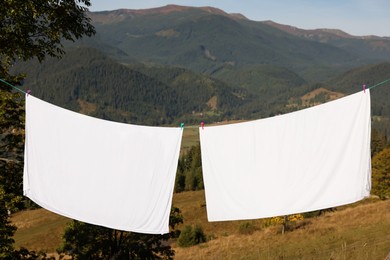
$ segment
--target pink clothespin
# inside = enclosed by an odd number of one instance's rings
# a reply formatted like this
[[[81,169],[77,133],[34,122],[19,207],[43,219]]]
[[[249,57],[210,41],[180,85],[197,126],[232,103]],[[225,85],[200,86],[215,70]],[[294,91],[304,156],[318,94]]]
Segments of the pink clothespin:
[[[204,128],[204,122],[202,120],[201,125],[203,131]]]
[[[29,89],[26,91],[27,95],[28,96],[31,92],[31,90]]]
[[[363,90],[365,94],[366,88],[366,84],[363,84]]]

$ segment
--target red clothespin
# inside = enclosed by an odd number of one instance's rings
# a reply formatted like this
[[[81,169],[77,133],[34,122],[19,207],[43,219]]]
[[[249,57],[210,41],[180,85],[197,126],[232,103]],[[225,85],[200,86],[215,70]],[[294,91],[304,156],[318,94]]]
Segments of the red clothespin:
[[[202,121],[201,123],[202,131],[204,128],[204,121]]]
[[[363,90],[365,94],[366,88],[366,84],[363,84]]]
[[[26,91],[27,95],[28,96],[31,92],[31,90],[29,89]]]

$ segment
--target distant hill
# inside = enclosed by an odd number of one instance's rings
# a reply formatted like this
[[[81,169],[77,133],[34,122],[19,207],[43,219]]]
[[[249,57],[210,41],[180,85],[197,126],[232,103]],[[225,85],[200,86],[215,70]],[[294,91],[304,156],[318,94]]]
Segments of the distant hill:
[[[37,61],[17,64],[15,72],[25,72],[28,76],[25,83],[34,95],[47,101],[72,110],[97,117],[122,122],[151,125],[157,125],[178,124],[182,122],[197,124],[201,121],[212,122],[227,120],[260,118],[284,112],[287,100],[292,96],[303,95],[307,89],[300,84],[305,82],[295,74],[282,68],[265,65],[259,65],[246,72],[239,73],[244,77],[235,79],[235,74],[230,75],[231,80],[226,81],[178,67],[137,63],[123,64],[92,48],[86,47],[68,48],[66,55],[60,60],[50,58],[40,65]],[[262,76],[262,80],[259,85],[255,79]],[[282,78],[279,74],[285,74]]]
[[[89,13],[97,29],[97,36],[91,41],[118,48],[129,56],[144,62],[150,62],[184,67],[191,70],[209,74],[228,64],[236,68],[240,69],[248,65],[267,64],[286,68],[293,71],[306,79],[308,75],[312,81],[310,70],[317,71],[316,67],[326,68],[333,72],[337,69],[350,68],[358,64],[363,64],[361,57],[331,45],[316,42],[292,35],[265,23],[252,21],[235,15],[231,15],[214,8],[200,8],[173,6],[173,5],[149,10],[120,10],[104,12]]]
[[[181,68],[161,67],[148,67],[138,64],[130,66],[123,65],[94,49],[88,48],[69,49],[62,60],[50,59],[40,65],[35,61],[18,65],[16,71],[26,72],[28,76],[25,83],[32,90],[32,94],[45,100],[72,110],[85,113],[93,116],[123,122],[151,125],[171,124],[185,117],[188,123],[195,117],[199,122],[199,116],[204,116],[211,120],[220,120],[233,108],[242,103],[242,97],[238,97],[229,86],[220,81],[203,76]],[[245,90],[236,92],[245,95]],[[215,101],[210,103],[210,99]]]
[[[103,45],[106,53],[116,59],[126,62],[126,57],[145,62],[184,67],[194,71],[211,75],[215,72],[229,67],[229,71],[247,69],[256,65],[270,65],[284,68],[295,73],[306,81],[315,82],[326,80],[342,72],[361,65],[383,61],[390,61],[390,38],[378,37],[355,37],[338,30],[321,29],[317,30],[304,30],[294,27],[277,24],[269,21],[261,22],[252,21],[238,14],[229,14],[221,10],[210,7],[188,7],[173,5],[169,5],[164,7],[141,10],[120,10],[89,13],[97,29],[97,34],[95,38],[84,42],[98,48]],[[113,50],[121,51],[115,54]]]
[[[279,24],[271,21],[266,21],[263,23],[279,29],[292,35],[306,39],[331,45],[368,60],[385,60],[390,61],[390,37],[380,37],[372,35],[364,36],[354,36],[337,29],[326,29],[304,30],[292,26]]]
[[[253,65],[238,69],[235,69],[230,66],[226,66],[223,68],[215,71],[210,75],[224,81],[229,82],[233,86],[238,86],[246,89],[252,93],[261,95],[268,94],[266,95],[279,94],[291,88],[298,87],[307,83],[304,79],[294,72],[282,67],[271,65],[265,65],[262,64],[258,65]]]
[[[171,5],[165,7],[143,10],[123,10],[89,13],[97,30],[97,36],[72,43],[66,42],[67,54],[62,60],[49,59],[42,66],[37,63],[18,64],[17,69],[28,73],[27,83],[35,95],[58,105],[98,117],[124,122],[152,125],[177,124],[181,121],[188,123],[204,120],[208,122],[262,118],[292,111],[333,99],[359,90],[362,84],[372,85],[390,77],[389,63],[390,59],[389,38],[379,37],[355,37],[338,30],[321,29],[315,30],[304,30],[267,21],[255,22],[236,14],[230,14],[212,7],[197,8]],[[386,130],[389,126],[390,110],[388,88],[384,87],[373,91],[373,112],[377,125]],[[383,48],[372,48],[376,44]]]

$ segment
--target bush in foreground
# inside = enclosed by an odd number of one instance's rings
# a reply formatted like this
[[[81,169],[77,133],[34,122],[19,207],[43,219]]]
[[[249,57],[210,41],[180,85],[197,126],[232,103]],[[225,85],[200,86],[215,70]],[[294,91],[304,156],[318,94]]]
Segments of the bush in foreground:
[[[181,247],[188,247],[202,243],[206,242],[207,240],[202,228],[200,225],[197,225],[193,228],[192,226],[188,225],[184,227],[184,228],[181,232],[181,233],[177,241],[178,245]]]

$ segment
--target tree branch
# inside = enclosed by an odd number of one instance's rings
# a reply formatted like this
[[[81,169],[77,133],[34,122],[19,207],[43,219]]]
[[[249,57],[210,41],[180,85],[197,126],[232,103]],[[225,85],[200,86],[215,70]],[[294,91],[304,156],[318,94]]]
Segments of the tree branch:
[[[14,163],[22,163],[22,161],[17,160],[13,159],[1,158],[0,156],[0,161],[5,161],[7,163],[13,162]]]

